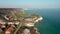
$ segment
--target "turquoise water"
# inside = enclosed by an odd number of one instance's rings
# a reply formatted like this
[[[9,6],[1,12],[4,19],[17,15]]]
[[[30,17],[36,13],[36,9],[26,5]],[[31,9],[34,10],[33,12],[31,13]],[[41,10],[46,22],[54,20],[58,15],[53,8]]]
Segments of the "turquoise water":
[[[60,9],[39,9],[41,10],[37,9],[39,10],[25,10],[25,13],[30,14],[35,14],[39,15],[43,17],[43,20],[40,22],[36,24],[36,26],[41,34],[60,34]]]

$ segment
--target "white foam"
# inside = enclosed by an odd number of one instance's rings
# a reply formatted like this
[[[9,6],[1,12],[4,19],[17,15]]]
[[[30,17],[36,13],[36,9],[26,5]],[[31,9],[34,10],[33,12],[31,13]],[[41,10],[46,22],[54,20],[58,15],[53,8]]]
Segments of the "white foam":
[[[44,18],[41,17],[36,20],[34,21],[37,22],[40,20],[40,21]]]

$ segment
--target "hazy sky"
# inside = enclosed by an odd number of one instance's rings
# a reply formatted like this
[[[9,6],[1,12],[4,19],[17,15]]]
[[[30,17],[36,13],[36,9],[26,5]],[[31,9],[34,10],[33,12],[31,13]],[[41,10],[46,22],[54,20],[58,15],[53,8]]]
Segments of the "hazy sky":
[[[60,0],[0,0],[0,8],[60,8]]]

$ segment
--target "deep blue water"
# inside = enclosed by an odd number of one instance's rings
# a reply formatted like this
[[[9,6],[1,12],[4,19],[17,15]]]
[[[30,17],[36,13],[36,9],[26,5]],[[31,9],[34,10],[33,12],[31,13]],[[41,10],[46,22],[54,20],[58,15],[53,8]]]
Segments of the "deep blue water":
[[[42,9],[38,10],[25,10],[25,13],[30,14],[35,14],[39,15],[43,17],[43,20],[40,22],[36,24],[36,26],[41,34],[60,34],[60,9]]]

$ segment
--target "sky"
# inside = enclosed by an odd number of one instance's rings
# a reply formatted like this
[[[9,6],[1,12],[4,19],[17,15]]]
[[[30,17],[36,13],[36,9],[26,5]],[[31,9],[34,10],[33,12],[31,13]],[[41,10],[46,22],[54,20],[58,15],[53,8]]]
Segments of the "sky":
[[[0,0],[0,8],[60,8],[60,0]]]

